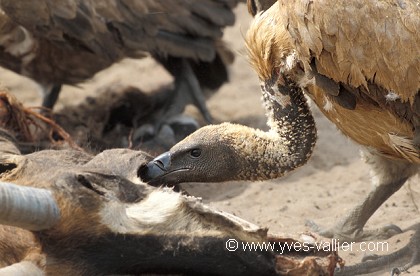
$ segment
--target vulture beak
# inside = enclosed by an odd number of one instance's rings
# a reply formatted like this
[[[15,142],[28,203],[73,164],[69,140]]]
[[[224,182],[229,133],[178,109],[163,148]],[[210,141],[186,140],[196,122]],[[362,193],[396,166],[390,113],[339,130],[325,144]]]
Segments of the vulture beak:
[[[150,182],[150,181],[155,179],[168,173],[170,169],[171,163],[171,153],[169,152],[165,152],[154,159],[148,163],[144,165],[139,168],[139,172],[138,174],[142,181],[146,182]]]

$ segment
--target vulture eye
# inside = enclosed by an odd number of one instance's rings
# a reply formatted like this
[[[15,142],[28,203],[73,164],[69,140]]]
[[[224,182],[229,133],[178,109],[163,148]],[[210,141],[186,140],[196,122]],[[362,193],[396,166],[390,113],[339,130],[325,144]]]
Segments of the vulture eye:
[[[190,151],[190,155],[195,158],[196,158],[200,157],[201,153],[201,150],[199,149],[193,149]]]

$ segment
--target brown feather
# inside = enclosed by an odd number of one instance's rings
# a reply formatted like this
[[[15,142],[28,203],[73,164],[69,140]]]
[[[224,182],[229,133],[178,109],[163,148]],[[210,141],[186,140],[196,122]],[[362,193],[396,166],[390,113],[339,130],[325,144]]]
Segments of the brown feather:
[[[305,89],[327,117],[345,134],[361,145],[376,149],[380,153],[390,158],[404,159],[420,164],[420,153],[414,131],[418,132],[420,118],[417,106],[420,88],[420,37],[416,30],[420,30],[420,8],[414,0],[405,1],[404,8],[390,0],[382,1],[343,1],[281,0],[261,15],[257,15],[247,34],[247,45],[249,52],[250,61],[262,81],[269,79],[273,72],[279,71],[292,78]],[[292,56],[296,53],[296,60],[288,64],[278,64],[286,56]],[[328,84],[328,80],[334,80],[340,87],[340,93],[335,97],[334,86]],[[311,67],[315,60],[316,68]],[[326,77],[321,79],[318,74]]]
[[[403,8],[394,0],[376,1],[354,1],[341,0],[335,1],[321,0],[317,1],[299,0],[293,1],[279,0],[280,10],[279,21],[288,28],[301,61],[309,65],[312,58],[316,57],[319,72],[339,82],[347,83],[355,87],[363,86],[367,89],[367,83],[370,82],[395,93],[400,96],[403,102],[408,101],[412,102],[420,89],[420,37],[417,32],[420,28],[420,7],[417,0],[406,1]]]
[[[413,134],[412,125],[402,121],[395,117],[393,113],[380,107],[372,102],[357,98],[356,106],[354,110],[347,109],[338,104],[334,104],[330,96],[318,87],[309,85],[307,90],[311,97],[320,108],[324,115],[336,125],[344,134],[363,146],[374,148],[383,155],[389,158],[406,159],[412,162],[420,163],[419,151],[414,148],[413,141]],[[333,105],[329,108],[325,108],[329,104]]]
[[[70,0],[51,1],[45,0],[37,2],[5,0],[1,2],[1,7],[14,21],[27,29],[36,36],[46,38],[57,43],[65,43],[69,41],[76,40],[82,48],[86,48],[100,56],[104,56],[115,59],[139,50],[182,57],[199,59],[209,61],[215,56],[214,44],[210,40],[220,38],[222,34],[221,28],[234,23],[234,15],[231,9],[238,2],[234,0],[213,1],[215,0],[195,1],[180,0],[164,1],[145,0],[141,1],[118,1],[114,0],[96,1],[88,0],[84,1]]]
[[[90,78],[96,73],[125,57],[140,58],[147,52],[157,55],[211,62],[217,54],[219,42],[223,28],[234,23],[234,15],[232,10],[238,0],[204,0],[196,1],[182,0],[160,1],[151,0],[137,1],[120,1],[112,0],[98,1],[60,0],[56,1],[44,0],[38,2],[5,0],[0,3],[1,10],[0,16],[0,65],[31,78],[42,84],[75,84]]]

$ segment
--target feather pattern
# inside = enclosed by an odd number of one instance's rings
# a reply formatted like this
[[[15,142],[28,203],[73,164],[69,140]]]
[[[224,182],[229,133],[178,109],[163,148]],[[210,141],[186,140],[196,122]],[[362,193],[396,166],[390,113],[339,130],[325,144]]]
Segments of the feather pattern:
[[[230,0],[206,0],[202,1],[180,0],[161,1],[149,0],[138,1],[128,0],[121,1],[113,0],[96,1],[90,0],[61,0],[57,1],[47,0],[42,0],[35,2],[27,0],[20,1],[8,0],[2,0],[1,7],[8,16],[37,36],[47,38],[58,44],[76,40],[80,46],[86,48],[100,56],[106,56],[112,59],[123,56],[128,52],[141,50],[158,54],[170,54],[181,57],[192,58],[209,61],[213,59],[215,54],[214,45],[210,39],[220,38],[222,34],[221,28],[234,24],[234,16],[232,9],[238,1]]]
[[[140,58],[148,52],[155,56],[185,58],[211,63],[220,49],[220,40],[223,28],[234,23],[233,9],[238,1],[234,0],[168,0],[164,1],[146,0],[139,1],[127,0],[105,0],[101,1],[85,0],[53,0],[27,1],[1,0],[0,5],[0,64],[5,67],[35,80],[42,85],[59,84],[76,84],[90,78],[96,73],[125,57]]]
[[[257,15],[247,34],[247,44],[251,63],[256,70],[261,80],[269,79],[273,72],[280,72],[286,77],[292,78],[304,89],[320,108],[323,113],[346,135],[361,145],[374,149],[379,153],[389,158],[403,159],[420,164],[420,34],[420,2],[416,0],[337,0],[279,0],[271,8]],[[292,52],[296,53],[296,61],[293,68],[281,64],[282,57]]]
[[[302,61],[308,66],[312,58],[316,58],[318,71],[322,74],[331,78],[337,82],[347,83],[356,88],[362,86],[368,90],[368,82],[375,84],[399,95],[403,101],[413,102],[420,89],[420,18],[420,5],[418,0],[381,0],[355,1],[339,0],[335,1],[323,0],[299,0],[293,1],[279,0],[282,23],[287,26]]]
[[[329,78],[342,86],[343,90],[357,97],[356,111],[346,117],[335,114],[327,114],[343,132],[364,145],[372,146],[372,142],[376,141],[376,148],[385,155],[401,158],[420,163],[420,155],[415,135],[420,129],[420,110],[417,106],[420,99],[420,34],[420,2],[416,0],[349,1],[345,0],[332,1],[326,0],[297,0],[293,1],[279,0],[279,20],[287,29],[305,71],[311,72],[311,63],[315,60],[317,73]],[[389,122],[377,122],[378,125],[387,126],[371,135],[377,140],[366,141],[361,137],[370,131],[362,132],[351,127],[349,121],[353,121],[358,127],[366,123],[362,117],[356,119],[358,113],[366,115],[380,111]],[[309,92],[316,95],[314,87],[308,87]],[[322,95],[318,101],[322,101],[329,95]],[[318,86],[316,90],[322,90],[326,90]]]

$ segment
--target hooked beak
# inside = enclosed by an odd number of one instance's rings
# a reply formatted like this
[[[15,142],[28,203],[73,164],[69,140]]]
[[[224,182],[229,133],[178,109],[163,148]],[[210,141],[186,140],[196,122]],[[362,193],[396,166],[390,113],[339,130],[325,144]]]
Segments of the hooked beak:
[[[149,182],[155,179],[168,173],[171,165],[171,156],[170,152],[165,152],[154,159],[148,163],[140,167],[138,172],[138,176],[145,182]]]

